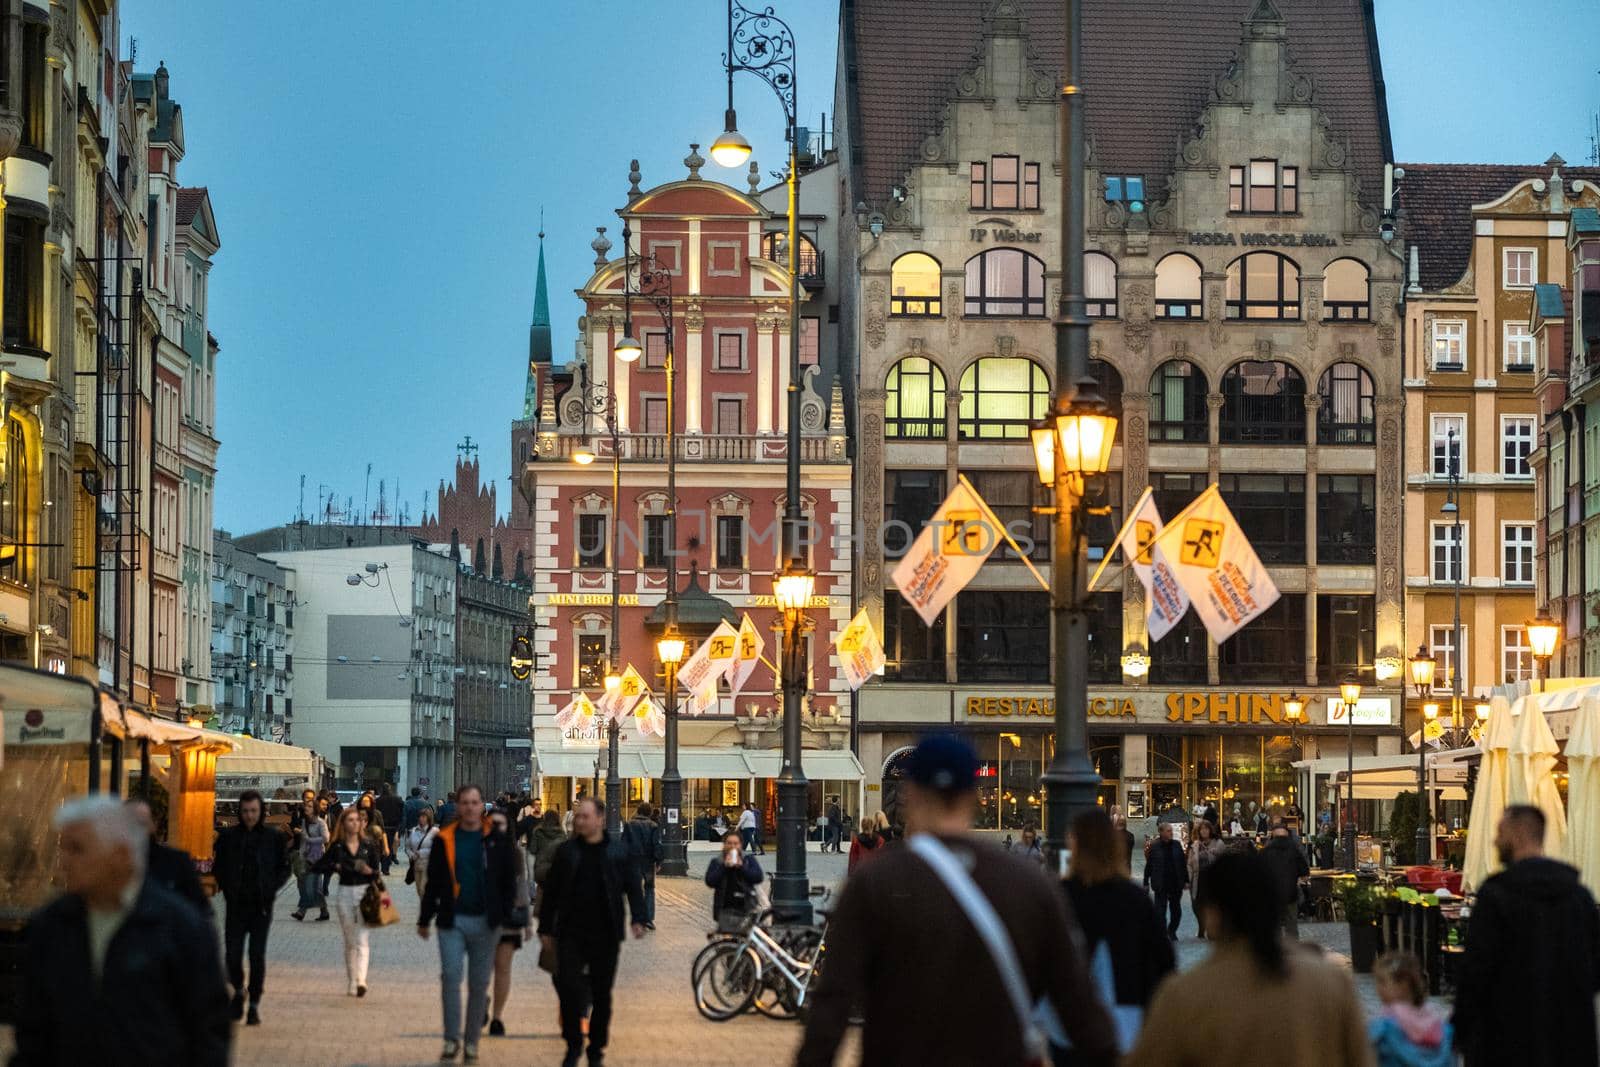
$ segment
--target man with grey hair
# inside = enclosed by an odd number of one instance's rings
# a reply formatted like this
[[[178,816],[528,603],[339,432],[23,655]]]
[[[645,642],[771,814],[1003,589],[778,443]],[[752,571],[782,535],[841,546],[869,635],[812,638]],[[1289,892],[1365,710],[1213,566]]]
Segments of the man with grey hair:
[[[57,864],[64,893],[32,916],[25,931],[12,1067],[31,1067],[91,1063],[226,1065],[229,1055],[228,997],[212,926],[176,894],[144,878],[149,835],[137,816],[112,796],[97,795],[70,800],[55,814],[55,825],[60,833]]]

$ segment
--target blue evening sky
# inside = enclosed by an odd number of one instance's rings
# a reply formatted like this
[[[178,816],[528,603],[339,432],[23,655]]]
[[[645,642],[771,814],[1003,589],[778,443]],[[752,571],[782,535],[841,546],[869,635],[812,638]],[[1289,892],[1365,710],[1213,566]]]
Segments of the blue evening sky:
[[[379,5],[300,2],[127,0],[122,32],[138,39],[138,70],[167,62],[173,96],[184,108],[188,155],[179,172],[184,185],[209,185],[223,241],[209,289],[211,328],[220,340],[218,524],[240,533],[294,518],[303,473],[309,514],[323,485],[361,505],[369,461],[373,505],[379,477],[398,485],[413,518],[453,467],[455,444],[468,434],[481,443],[484,476],[499,479],[502,509],[508,493],[509,421],[520,414],[542,204],[557,361],[571,356],[580,308],[572,293],[592,271],[594,226],[606,224],[615,243],[630,157],[640,158],[646,185],[679,176],[691,140],[705,148],[722,125],[725,4],[717,0],[600,0],[449,3],[391,0]],[[1395,151],[1400,160],[1537,163],[1557,151],[1572,163],[1589,162],[1591,116],[1600,106],[1600,17],[1591,0],[1559,0],[1527,18],[1497,0],[1377,0]],[[837,30],[835,0],[781,1],[799,37],[801,112],[831,111]],[[735,85],[742,126],[766,172],[783,156],[778,100],[758,79],[742,74]]]

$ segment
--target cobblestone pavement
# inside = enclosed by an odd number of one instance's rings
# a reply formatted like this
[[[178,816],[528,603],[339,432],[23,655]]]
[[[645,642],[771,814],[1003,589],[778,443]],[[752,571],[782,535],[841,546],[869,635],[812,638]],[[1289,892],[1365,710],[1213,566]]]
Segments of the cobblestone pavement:
[[[336,923],[296,922],[289,916],[294,900],[291,890],[280,896],[270,939],[263,1026],[237,1028],[234,1061],[239,1067],[392,1067],[438,1063],[440,1010],[436,941],[423,942],[415,936],[416,896],[397,874],[391,881],[403,920],[393,927],[373,931],[368,997],[359,1000],[346,997],[340,934]],[[697,877],[714,852],[699,845],[691,856],[692,879],[657,881],[657,930],[643,941],[629,941],[622,950],[609,1062],[620,1067],[665,1067],[712,1062],[722,1067],[776,1067],[789,1061],[801,1035],[798,1025],[751,1015],[719,1025],[703,1019],[693,1006],[687,971],[709,928],[709,892]],[[546,1065],[558,1063],[562,1052],[555,995],[548,977],[537,969],[535,952],[524,950],[515,959],[513,990],[505,1017],[507,1037],[482,1039],[482,1064]],[[1348,963],[1348,936],[1344,924],[1302,923],[1300,935]],[[1210,949],[1199,939],[1186,895],[1178,951],[1180,968],[1193,967]],[[807,858],[813,884],[835,886],[844,874],[844,857],[813,852]],[[1357,988],[1369,1015],[1377,1009],[1371,976],[1357,976]],[[0,1028],[0,1062],[10,1053],[10,1028]],[[770,848],[763,862],[770,872],[776,858]]]

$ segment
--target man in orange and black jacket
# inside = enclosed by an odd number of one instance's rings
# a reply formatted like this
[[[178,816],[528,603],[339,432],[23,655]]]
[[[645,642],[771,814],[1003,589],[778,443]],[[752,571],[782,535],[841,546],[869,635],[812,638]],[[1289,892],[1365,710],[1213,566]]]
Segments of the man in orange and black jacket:
[[[491,832],[485,822],[482,789],[470,784],[457,789],[457,820],[440,831],[432,847],[417,929],[420,937],[427,938],[431,921],[438,919],[443,1001],[444,1047],[441,1059],[453,1059],[461,1049],[469,1062],[475,1062],[495,952],[503,926],[527,926],[527,909],[515,909],[518,855],[511,836]],[[463,1024],[460,988],[465,964],[467,984],[466,1016]]]

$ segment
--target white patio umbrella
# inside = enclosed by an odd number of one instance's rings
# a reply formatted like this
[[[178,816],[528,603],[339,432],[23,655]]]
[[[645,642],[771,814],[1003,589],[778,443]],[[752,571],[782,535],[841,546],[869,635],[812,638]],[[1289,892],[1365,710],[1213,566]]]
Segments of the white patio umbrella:
[[[1509,773],[1508,804],[1530,804],[1540,809],[1546,817],[1545,853],[1553,857],[1564,857],[1567,825],[1566,814],[1553,774],[1560,750],[1536,697],[1528,696],[1518,700],[1523,712],[1517,717],[1516,730],[1509,749]]]
[[[1479,746],[1483,752],[1474,789],[1464,858],[1463,887],[1473,891],[1500,868],[1494,845],[1496,827],[1507,802],[1509,779],[1509,749],[1517,727],[1509,703],[1502,695],[1491,699],[1491,709]]]
[[[1593,892],[1600,893],[1600,698],[1592,696],[1584,699],[1575,714],[1565,750],[1569,769],[1568,810],[1569,821],[1566,858],[1579,868],[1583,883]]]

